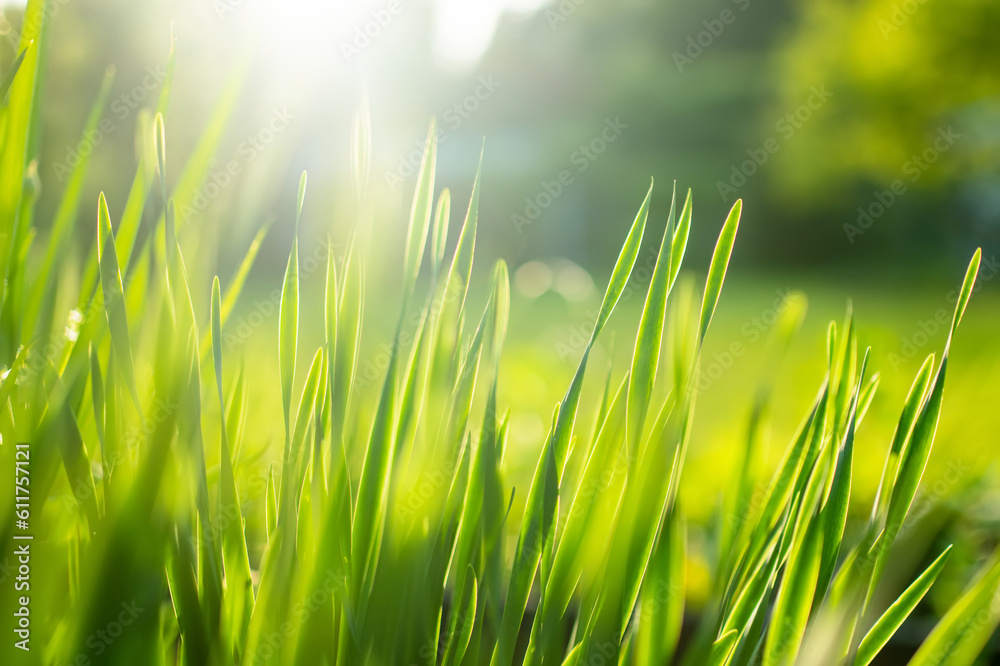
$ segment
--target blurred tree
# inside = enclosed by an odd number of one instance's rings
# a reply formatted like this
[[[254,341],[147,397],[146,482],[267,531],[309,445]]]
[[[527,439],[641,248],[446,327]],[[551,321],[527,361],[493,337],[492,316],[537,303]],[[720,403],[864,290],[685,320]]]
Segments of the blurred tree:
[[[778,107],[787,108],[799,103],[814,85],[825,85],[834,93],[828,105],[776,161],[774,186],[779,200],[801,204],[815,210],[844,200],[845,193],[857,209],[844,221],[846,237],[853,241],[870,228],[884,225],[883,240],[893,239],[909,250],[921,236],[940,253],[940,242],[996,242],[1000,224],[1000,41],[996,37],[1000,22],[1000,4],[992,0],[958,0],[946,3],[927,0],[870,0],[863,2],[805,0],[794,28],[775,51],[775,80],[779,89]]]

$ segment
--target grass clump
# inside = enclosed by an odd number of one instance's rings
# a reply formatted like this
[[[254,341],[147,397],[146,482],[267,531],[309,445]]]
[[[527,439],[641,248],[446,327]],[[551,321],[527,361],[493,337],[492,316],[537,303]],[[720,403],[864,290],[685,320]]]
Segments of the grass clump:
[[[740,221],[741,201],[723,223],[700,298],[680,276],[692,220],[691,192],[680,207],[674,195],[626,372],[609,376],[597,414],[580,407],[589,358],[627,284],[647,229],[652,185],[627,231],[588,343],[542,442],[526,489],[507,483],[509,414],[497,403],[510,301],[507,267],[497,263],[485,305],[471,297],[481,175],[477,171],[463,223],[451,230],[449,191],[436,189],[434,124],[417,181],[405,242],[398,321],[382,386],[365,387],[356,381],[364,309],[374,307],[357,233],[343,257],[327,256],[321,342],[302,351],[298,230],[308,187],[302,173],[294,219],[296,232],[283,280],[277,325],[280,401],[266,412],[284,428],[280,460],[250,498],[238,481],[263,445],[247,427],[249,396],[272,378],[226,354],[222,337],[262,241],[259,234],[232,279],[222,280],[207,266],[186,263],[174,207],[204,180],[216,133],[208,130],[171,190],[162,113],[171,94],[168,75],[155,111],[139,117],[142,157],[124,212],[112,217],[102,193],[95,213],[77,216],[87,160],[76,166],[43,249],[34,241],[36,90],[43,82],[38,56],[45,34],[25,32],[22,55],[2,80],[0,207],[3,272],[0,428],[5,483],[14,477],[15,442],[27,442],[31,463],[31,519],[36,577],[32,579],[32,663],[333,664],[713,664],[869,664],[923,598],[948,561],[946,548],[888,608],[877,607],[875,595],[927,464],[942,407],[949,350],[974,285],[980,254],[969,265],[941,360],[929,355],[903,406],[874,505],[863,524],[849,524],[855,436],[879,384],[858,344],[853,317],[828,329],[825,376],[817,378],[816,396],[759,503],[752,501],[754,465],[745,464],[729,502],[738,509],[715,530],[711,595],[684,641],[687,524],[678,497],[696,401],[701,349],[719,301]],[[995,556],[925,639],[911,664],[972,664],[999,619],[990,602],[1000,587],[1000,557]],[[365,195],[370,130],[363,111],[355,124],[352,161],[358,197]],[[79,271],[66,262],[76,218],[95,233]],[[1,542],[9,559],[19,544],[12,492],[5,492]],[[778,337],[790,337],[804,313],[801,302],[784,312]],[[404,322],[417,321],[412,345],[401,344]],[[156,212],[149,233],[138,234],[145,209]],[[766,411],[771,390],[759,392],[754,414]],[[1,648],[10,659],[26,657],[8,642]],[[757,422],[753,419],[746,456],[751,457]],[[107,83],[95,104],[97,118],[107,96]],[[30,1],[27,15],[43,11],[43,2]],[[4,618],[16,602],[4,592]]]

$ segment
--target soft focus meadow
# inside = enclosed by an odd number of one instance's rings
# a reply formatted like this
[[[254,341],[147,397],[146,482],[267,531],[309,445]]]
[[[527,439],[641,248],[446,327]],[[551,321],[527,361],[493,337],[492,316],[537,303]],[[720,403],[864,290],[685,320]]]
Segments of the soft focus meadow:
[[[1000,622],[999,405],[1000,75],[994,69],[1000,12],[986,0],[955,3],[714,0],[710,3],[501,0],[411,2],[33,0],[0,8],[0,608],[0,664],[713,664],[989,664],[1000,658],[994,631]]]

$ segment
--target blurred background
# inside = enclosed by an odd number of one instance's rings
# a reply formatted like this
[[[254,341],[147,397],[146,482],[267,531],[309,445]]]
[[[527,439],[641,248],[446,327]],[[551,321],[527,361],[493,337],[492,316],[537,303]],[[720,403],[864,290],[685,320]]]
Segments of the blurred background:
[[[167,126],[168,164],[181,165],[205,130],[217,131],[216,166],[200,193],[180,208],[186,252],[207,254],[222,276],[231,274],[258,228],[274,216],[235,327],[254,314],[279,284],[290,242],[298,173],[310,171],[301,256],[324,252],[328,233],[340,252],[359,216],[369,221],[371,289],[385,294],[387,308],[365,312],[366,331],[391,326],[406,216],[431,116],[437,117],[440,185],[451,187],[454,226],[464,212],[481,150],[483,175],[477,257],[480,284],[497,257],[509,262],[515,294],[503,400],[512,410],[512,466],[531,465],[550,415],[533,411],[560,398],[577,364],[611,266],[651,177],[656,181],[646,245],[614,323],[620,332],[599,349],[591,373],[623,372],[676,179],[680,198],[691,187],[695,207],[689,265],[704,272],[721,223],[736,197],[744,199],[743,222],[703,368],[711,379],[702,388],[684,492],[692,516],[708,521],[734,472],[755,388],[762,379],[777,379],[766,464],[774,465],[822,379],[825,328],[853,303],[862,346],[870,345],[883,382],[860,435],[856,512],[867,511],[906,390],[925,356],[942,349],[956,289],[975,247],[985,250],[979,283],[953,351],[944,413],[923,492],[933,529],[913,531],[928,539],[962,521],[966,542],[997,523],[994,469],[1000,420],[1000,294],[996,253],[1000,240],[1000,6],[995,0],[710,0],[696,3],[644,0],[142,0],[55,0],[50,15],[51,45],[45,111],[39,215],[42,229],[52,218],[65,175],[84,150],[94,152],[84,202],[105,190],[114,219],[121,212],[136,165],[136,109],[154,106],[174,32],[177,64]],[[348,175],[352,116],[366,98],[374,130],[368,210],[358,211]],[[783,364],[775,365],[766,340],[787,298],[800,290],[809,297],[809,313]],[[243,352],[276,375],[276,317],[236,339]],[[117,72],[98,135],[79,137],[107,67]],[[12,60],[20,9],[8,2],[0,19],[0,65]],[[366,336],[359,372],[380,376],[387,334]],[[224,127],[210,128],[218,106],[233,107]],[[323,286],[305,267],[303,289],[316,295]],[[281,423],[260,423],[258,431],[280,441]],[[974,543],[955,551],[976,559]]]

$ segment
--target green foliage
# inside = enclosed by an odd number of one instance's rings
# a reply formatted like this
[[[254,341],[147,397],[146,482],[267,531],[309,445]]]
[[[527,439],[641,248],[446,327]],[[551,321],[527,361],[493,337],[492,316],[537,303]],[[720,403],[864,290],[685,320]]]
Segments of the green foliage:
[[[135,235],[152,176],[143,163],[117,236],[103,193],[98,201],[95,249],[85,267],[59,261],[72,212],[51,229],[49,250],[38,265],[27,266],[20,210],[33,204],[22,164],[0,176],[0,233],[16,242],[6,264],[2,309],[13,322],[42,305],[52,313],[38,319],[59,344],[36,346],[15,327],[4,329],[1,432],[4,469],[13,469],[12,441],[28,442],[32,461],[31,520],[39,535],[35,565],[49,572],[32,590],[37,663],[77,663],[129,604],[142,609],[114,640],[101,644],[100,663],[267,664],[666,664],[793,664],[822,642],[824,663],[868,664],[917,606],[944,567],[944,553],[886,610],[874,602],[890,549],[907,518],[934,443],[950,346],[972,292],[981,255],[970,263],[940,366],[930,359],[917,375],[889,452],[872,515],[849,526],[856,434],[879,382],[866,379],[868,353],[859,361],[852,317],[839,333],[833,325],[817,396],[760,502],[713,540],[717,580],[681,655],[686,578],[692,559],[678,490],[691,434],[703,345],[719,303],[743,208],[739,200],[723,223],[698,305],[679,276],[693,215],[690,191],[678,217],[671,205],[626,373],[605,383],[606,398],[593,432],[582,400],[588,359],[629,283],[652,211],[652,185],[625,235],[591,335],[545,439],[532,451],[534,472],[526,490],[511,483],[510,418],[499,399],[511,297],[506,263],[498,262],[486,302],[477,306],[472,288],[480,177],[476,172],[468,211],[450,259],[446,258],[451,198],[446,188],[435,197],[436,132],[432,122],[406,234],[399,317],[381,387],[370,391],[357,374],[366,295],[363,247],[355,234],[345,256],[328,255],[322,301],[322,336],[309,329],[298,250],[307,176],[300,177],[292,245],[280,294],[276,393],[262,359],[235,359],[224,344],[227,324],[265,234],[261,229],[226,288],[204,267],[185,263],[174,212],[202,180],[234,93],[228,89],[172,194],[167,185],[166,131],[161,113],[139,130],[144,148],[153,145],[163,201],[150,233]],[[1000,578],[995,556],[928,638],[915,663],[930,663],[943,650],[954,663],[973,663],[999,618],[990,604]],[[35,113],[27,85],[37,73],[29,50],[0,112],[4,164],[24,153],[26,129]],[[250,398],[285,429],[279,467],[248,487],[239,482],[269,443],[245,427]],[[356,196],[364,198],[370,137],[364,104],[354,127]],[[3,545],[9,558],[16,544],[11,497],[3,494]],[[799,303],[775,330],[780,349],[787,345],[805,310]],[[299,341],[322,338],[304,374],[299,371]],[[40,301],[24,296],[70,289],[72,298]],[[766,384],[754,406],[760,416],[771,397]],[[670,347],[671,372],[660,372],[661,350]],[[78,275],[99,276],[100,292]],[[830,640],[810,641],[812,632],[824,630]],[[215,386],[201,381],[210,364]],[[749,472],[738,493],[750,495]],[[120,408],[126,391],[135,409]]]

